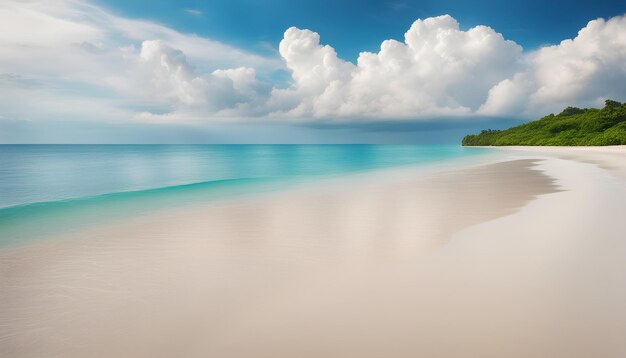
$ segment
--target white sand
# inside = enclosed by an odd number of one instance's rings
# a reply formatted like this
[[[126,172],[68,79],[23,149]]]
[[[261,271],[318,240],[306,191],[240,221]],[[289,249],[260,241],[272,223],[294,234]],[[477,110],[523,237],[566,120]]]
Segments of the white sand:
[[[547,155],[559,158],[584,162],[594,164],[626,179],[626,146],[598,146],[576,147],[540,146],[509,146],[505,147],[488,147],[493,148],[501,149],[505,151],[515,151],[527,154],[533,154],[543,156]]]
[[[0,252],[0,357],[524,357],[626,357],[626,345],[622,340],[626,325],[626,181],[620,177],[626,152],[623,148],[603,150],[558,149],[551,152],[542,147],[531,152],[510,151],[510,160],[456,171],[385,178],[377,177],[373,182],[286,193],[263,198],[183,210],[127,222]]]

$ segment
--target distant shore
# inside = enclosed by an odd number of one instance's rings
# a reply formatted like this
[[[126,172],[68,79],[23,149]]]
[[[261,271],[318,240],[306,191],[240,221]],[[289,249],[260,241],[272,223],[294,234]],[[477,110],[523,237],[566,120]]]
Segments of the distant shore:
[[[593,146],[626,145],[626,103],[621,103],[613,100],[607,99],[603,108],[586,108],[568,107],[558,114],[549,114],[539,119],[528,122],[503,130],[486,129],[477,134],[468,134],[460,141],[465,146],[483,146],[487,145],[504,146],[526,145],[539,146]]]
[[[626,354],[622,333],[626,327],[626,243],[623,239],[626,226],[626,146],[593,148],[502,147],[503,155],[482,164],[436,171],[374,176],[369,180],[304,189],[190,209],[182,209],[77,232],[56,240],[47,240],[0,251],[0,357],[92,357],[102,353],[117,357],[192,356],[239,357],[381,357],[470,357],[620,356]]]

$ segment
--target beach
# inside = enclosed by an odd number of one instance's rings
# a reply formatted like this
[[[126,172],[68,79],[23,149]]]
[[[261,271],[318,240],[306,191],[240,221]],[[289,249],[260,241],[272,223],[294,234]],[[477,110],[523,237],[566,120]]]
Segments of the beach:
[[[183,207],[91,227],[56,237],[0,250],[0,356],[5,357],[461,357],[620,357],[626,356],[626,274],[626,147],[578,148],[502,148],[498,156],[469,164],[430,170],[385,170],[257,196]]]

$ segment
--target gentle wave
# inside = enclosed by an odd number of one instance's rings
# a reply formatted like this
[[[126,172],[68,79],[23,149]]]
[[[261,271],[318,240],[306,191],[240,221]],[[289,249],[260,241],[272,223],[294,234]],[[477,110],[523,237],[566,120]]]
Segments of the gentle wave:
[[[117,192],[85,197],[17,205],[0,209],[0,246],[17,244],[26,239],[34,239],[43,235],[53,235],[60,232],[70,231],[70,227],[75,230],[99,223],[145,214],[152,214],[161,210],[198,203],[203,203],[277,189],[277,185],[285,186],[290,185],[283,180],[263,178],[234,178],[208,181],[140,190]]]

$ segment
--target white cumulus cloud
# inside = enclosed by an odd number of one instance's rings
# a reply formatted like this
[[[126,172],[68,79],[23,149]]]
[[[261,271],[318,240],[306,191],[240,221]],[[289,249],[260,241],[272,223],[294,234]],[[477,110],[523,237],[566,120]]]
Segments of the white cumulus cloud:
[[[599,19],[591,21],[579,32],[576,38],[564,40],[557,45],[543,47],[525,56],[526,66],[511,78],[504,79],[490,90],[488,99],[478,112],[483,114],[539,115],[543,113],[558,111],[566,106],[588,106],[601,105],[605,99],[626,100],[626,16],[619,16],[607,20]]]
[[[619,16],[606,21],[602,19],[593,20],[573,39],[525,53],[520,46],[488,27],[478,26],[465,31],[460,30],[458,22],[449,15],[415,21],[406,33],[404,41],[385,40],[377,53],[362,52],[355,66],[340,59],[330,45],[321,45],[318,34],[308,30],[288,29],[280,45],[280,52],[293,76],[293,86],[288,90],[275,91],[273,101],[287,107],[274,113],[291,116],[367,118],[431,118],[439,116],[513,115],[530,118],[571,105],[588,106],[599,105],[607,98],[626,99],[626,16]]]
[[[155,120],[159,118],[165,119],[178,118],[201,118],[208,113],[218,116],[247,115],[252,104],[257,104],[264,100],[269,91],[268,87],[256,79],[256,72],[255,68],[241,67],[226,69],[217,69],[210,73],[199,74],[188,62],[182,51],[173,48],[159,40],[148,40],[143,42],[135,63],[129,74],[130,81],[123,82],[128,96],[138,95],[139,98],[154,107],[161,108],[160,112],[164,111],[166,115],[157,115],[144,110],[138,118]]]
[[[354,65],[339,59],[331,46],[319,45],[319,35],[308,30],[288,29],[280,45],[280,52],[293,75],[294,85],[287,93],[298,94],[301,100],[293,110],[297,115],[353,117],[397,118],[442,115],[458,115],[469,114],[476,110],[485,100],[489,89],[508,76],[513,75],[518,68],[522,50],[520,46],[505,39],[491,28],[483,26],[477,26],[466,31],[460,30],[458,22],[449,15],[415,21],[406,33],[404,41],[387,40],[382,43],[378,53],[362,52]],[[279,92],[280,96],[287,95]]]

